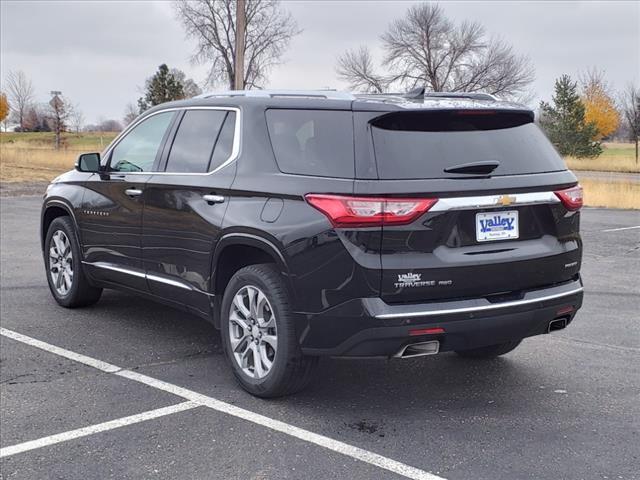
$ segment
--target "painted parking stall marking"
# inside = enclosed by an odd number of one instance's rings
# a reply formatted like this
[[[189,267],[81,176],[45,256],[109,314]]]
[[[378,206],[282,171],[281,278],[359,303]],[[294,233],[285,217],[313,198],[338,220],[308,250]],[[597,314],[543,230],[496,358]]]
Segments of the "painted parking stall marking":
[[[107,373],[114,373],[122,369],[121,368],[102,361],[73,352],[41,341],[4,328],[0,328],[0,334],[6,337],[49,352],[68,359],[87,365]]]
[[[2,458],[40,448],[75,439],[94,434],[107,431],[145,421],[180,412],[202,406],[199,404],[191,401],[187,401],[172,406],[164,407],[118,419],[49,436],[4,448],[0,448],[0,458]]]
[[[613,232],[631,230],[636,229],[640,229],[640,225],[636,226],[625,227],[609,229],[602,230],[602,232]]]
[[[324,448],[377,467],[414,480],[447,480],[442,477],[361,448],[265,416],[173,384],[129,370],[77,353],[47,343],[5,328],[0,328],[0,335],[95,368],[104,372],[138,382],[183,398],[187,401],[175,405],[154,410],[88,427],[82,428],[3,448],[0,453],[0,457],[8,456],[65,441],[164,416],[202,406],[236,417]]]

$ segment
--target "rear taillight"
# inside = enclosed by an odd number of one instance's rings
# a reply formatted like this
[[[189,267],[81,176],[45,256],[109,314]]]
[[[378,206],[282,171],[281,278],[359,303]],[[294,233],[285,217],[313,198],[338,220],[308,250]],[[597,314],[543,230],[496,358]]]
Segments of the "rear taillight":
[[[560,199],[566,208],[571,211],[578,210],[583,206],[583,188],[579,185],[563,190],[555,191],[556,196]]]
[[[362,197],[316,194],[308,194],[304,197],[311,205],[326,215],[334,227],[365,227],[380,226],[384,224],[400,225],[410,223],[427,211],[436,203],[438,199],[426,198],[384,198]]]

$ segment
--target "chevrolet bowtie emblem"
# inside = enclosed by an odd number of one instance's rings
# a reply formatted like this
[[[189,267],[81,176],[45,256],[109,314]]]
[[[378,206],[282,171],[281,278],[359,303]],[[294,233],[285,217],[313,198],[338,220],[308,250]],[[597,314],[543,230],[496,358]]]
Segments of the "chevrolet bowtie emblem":
[[[512,196],[506,195],[501,195],[498,199],[496,203],[500,204],[503,206],[508,206],[515,202],[516,198]]]

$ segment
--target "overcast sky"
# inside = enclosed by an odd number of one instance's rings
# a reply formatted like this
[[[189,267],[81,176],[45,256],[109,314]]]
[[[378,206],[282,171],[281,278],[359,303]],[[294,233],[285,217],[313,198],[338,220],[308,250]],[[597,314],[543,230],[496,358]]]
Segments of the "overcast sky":
[[[146,78],[162,63],[182,69],[199,83],[205,79],[207,68],[189,63],[195,45],[186,39],[182,27],[175,17],[171,2],[155,1],[14,1],[0,0],[0,64],[3,81],[7,70],[22,70],[34,83],[40,101],[47,101],[51,90],[59,90],[84,112],[87,122],[95,122],[100,118],[122,119],[126,103],[136,101]],[[471,20],[480,22],[489,34],[499,35],[514,46],[516,52],[530,56],[536,71],[536,80],[533,86],[537,100],[550,98],[554,79],[564,72],[574,76],[593,65],[605,70],[609,81],[616,88],[622,88],[630,81],[640,83],[640,2],[506,2],[440,2],[449,17],[456,21]],[[378,38],[392,19],[399,17],[412,2],[387,1],[283,1],[284,7],[292,13],[303,33],[293,40],[281,66],[270,74],[269,88],[345,88],[335,75],[335,58],[346,49],[363,44],[371,46],[376,54],[380,54]]]

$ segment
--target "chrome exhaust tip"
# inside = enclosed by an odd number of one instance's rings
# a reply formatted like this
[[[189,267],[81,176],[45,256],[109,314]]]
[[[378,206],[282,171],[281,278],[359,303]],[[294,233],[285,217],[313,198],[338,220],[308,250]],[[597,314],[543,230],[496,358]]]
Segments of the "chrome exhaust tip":
[[[423,342],[405,345],[394,357],[401,358],[409,358],[422,356],[429,355],[436,355],[439,351],[439,341],[430,341],[426,342]]]
[[[568,321],[567,318],[559,318],[551,321],[548,326],[547,333],[551,333],[551,332],[564,329],[568,325]]]

